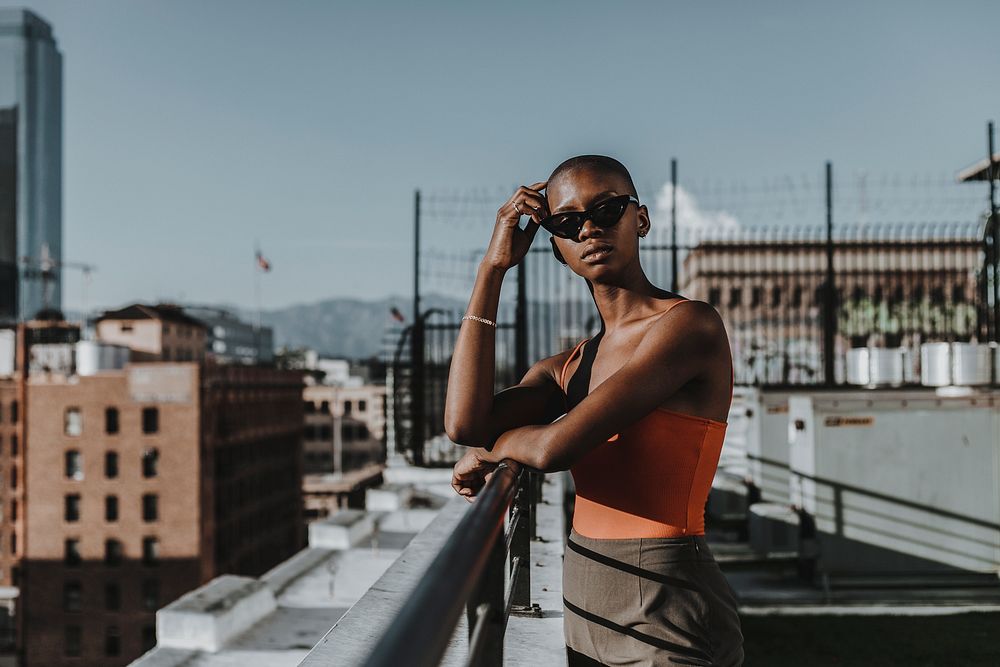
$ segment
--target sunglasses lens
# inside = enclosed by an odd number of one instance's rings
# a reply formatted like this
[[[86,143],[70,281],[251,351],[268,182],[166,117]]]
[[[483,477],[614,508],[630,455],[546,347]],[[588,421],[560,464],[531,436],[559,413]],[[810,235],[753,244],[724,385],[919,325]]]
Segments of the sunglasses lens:
[[[579,214],[570,213],[564,214],[556,214],[543,221],[543,227],[556,236],[569,239],[574,238],[578,223]]]
[[[601,227],[609,227],[615,224],[620,220],[629,201],[628,197],[617,197],[603,202],[593,209],[591,217],[595,224]]]

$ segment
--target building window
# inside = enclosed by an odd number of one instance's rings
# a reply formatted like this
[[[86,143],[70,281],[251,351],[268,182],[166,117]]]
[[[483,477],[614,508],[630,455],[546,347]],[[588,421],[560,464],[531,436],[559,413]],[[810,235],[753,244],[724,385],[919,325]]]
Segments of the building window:
[[[782,291],[780,286],[776,285],[772,287],[771,294],[771,308],[776,307],[780,305],[781,301],[781,293]]]
[[[156,611],[160,606],[160,583],[158,579],[145,579],[142,583],[142,605],[145,610],[150,611]]]
[[[68,581],[64,583],[63,592],[63,610],[67,612],[77,612],[81,611],[82,592],[81,582],[77,581]]]
[[[10,481],[10,485],[12,489],[16,489],[18,486],[18,471],[16,465],[12,465],[10,473],[11,475]]]
[[[358,412],[366,412],[367,406],[367,401],[359,398],[358,403]]]
[[[315,405],[312,401],[304,401],[303,409],[304,407],[304,412],[308,414],[315,413],[316,410]]]
[[[116,656],[120,655],[121,647],[121,638],[120,629],[115,626],[110,626],[106,629],[105,640],[105,655],[110,656]]]
[[[64,497],[64,520],[67,522],[75,522],[80,520],[80,494],[69,494]]]
[[[11,501],[11,513],[13,521],[17,521],[18,517],[18,509],[19,511],[18,501],[15,499]]]
[[[113,522],[118,521],[119,513],[118,497],[114,495],[109,495],[105,497],[105,520],[108,522]]]
[[[82,416],[79,407],[70,407],[65,410],[64,415],[64,433],[68,436],[77,436],[81,435],[82,429]]]
[[[155,626],[151,625],[145,625],[142,629],[142,649],[144,652],[153,649],[156,644],[156,639]]]
[[[12,401],[10,409],[10,418],[12,423],[18,423],[19,417],[19,405],[17,400]]]
[[[116,611],[121,609],[121,589],[119,583],[113,581],[111,582],[106,582],[104,591],[105,597],[105,609],[111,611]]]
[[[358,424],[358,437],[361,439],[367,439],[369,436],[369,432],[366,424]]]
[[[134,330],[134,326],[130,323],[121,323],[120,326],[120,331],[125,332],[131,332]]]
[[[716,287],[710,287],[708,294],[708,300],[711,305],[716,306],[721,305],[721,292],[720,288]]]
[[[64,655],[70,657],[77,657],[81,655],[81,644],[82,634],[81,627],[76,625],[65,626],[64,639]]]
[[[64,541],[64,564],[67,566],[79,566],[82,561],[79,545],[79,539],[75,538],[69,538]]]
[[[332,427],[329,425],[324,425],[319,428],[319,438],[324,441],[330,441],[332,438]]]
[[[742,292],[741,288],[737,287],[731,287],[729,294],[729,302],[727,306],[729,308],[734,308],[740,306],[742,301]]]
[[[109,407],[105,411],[105,430],[107,434],[115,434],[119,432],[119,412],[117,408]]]
[[[11,534],[10,547],[11,555],[16,556],[18,552],[17,533],[15,532]]]
[[[158,496],[155,494],[144,494],[142,498],[142,517],[145,522],[150,522],[158,520]]]
[[[753,286],[751,292],[751,300],[750,307],[755,308],[760,307],[763,301],[763,287],[759,286]]]
[[[150,434],[158,432],[159,422],[158,415],[159,417],[158,408],[154,407],[147,407],[142,409],[142,429],[144,434]]]
[[[345,423],[341,425],[341,437],[343,440],[352,441],[354,438],[354,429],[353,424]]]
[[[329,401],[325,400],[321,402],[319,410],[321,414],[329,414],[330,410],[330,405]]]
[[[158,461],[159,457],[158,450],[154,448],[151,448],[144,451],[142,455],[142,473],[143,477],[148,478],[156,477],[158,473]]]
[[[65,477],[69,479],[82,480],[84,477],[82,465],[82,454],[77,450],[69,450],[65,452]]]
[[[144,565],[153,565],[157,564],[159,557],[159,543],[157,537],[144,537],[142,544],[142,559]]]
[[[104,561],[106,565],[113,566],[117,566],[121,564],[123,556],[123,550],[122,543],[116,539],[109,539],[105,541],[105,552]]]
[[[316,427],[312,425],[306,425],[304,428],[304,438],[307,440],[314,440],[316,437]]]
[[[344,414],[348,414],[348,415],[352,413],[352,401],[350,400],[345,400],[344,403]]]
[[[113,479],[118,477],[119,471],[119,456],[117,452],[109,451],[105,455],[105,474],[106,478]]]

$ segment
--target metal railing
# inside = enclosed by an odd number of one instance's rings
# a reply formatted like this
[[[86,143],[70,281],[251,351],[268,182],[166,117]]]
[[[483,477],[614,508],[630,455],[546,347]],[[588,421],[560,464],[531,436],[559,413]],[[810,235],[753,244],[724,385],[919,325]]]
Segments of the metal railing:
[[[538,606],[530,603],[530,545],[535,533],[535,506],[540,495],[542,474],[523,466],[517,476],[510,467],[500,467],[490,478],[431,564],[407,601],[363,664],[367,667],[412,665],[416,667],[438,665],[454,633],[464,606],[467,615],[469,636],[466,664],[498,667],[503,664],[503,642],[509,614],[540,616]],[[508,518],[505,532],[505,513]]]

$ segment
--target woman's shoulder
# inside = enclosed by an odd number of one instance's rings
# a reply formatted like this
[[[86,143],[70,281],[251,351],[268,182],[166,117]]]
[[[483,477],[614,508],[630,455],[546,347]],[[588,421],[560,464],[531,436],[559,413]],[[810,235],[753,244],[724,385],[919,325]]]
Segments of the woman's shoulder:
[[[676,312],[668,321],[679,323],[683,322],[688,323],[704,321],[711,324],[721,324],[722,320],[718,310],[710,303],[696,299],[684,297],[679,297],[672,300],[661,310],[659,315],[654,318],[654,325],[666,319],[677,306],[685,305],[686,307]]]

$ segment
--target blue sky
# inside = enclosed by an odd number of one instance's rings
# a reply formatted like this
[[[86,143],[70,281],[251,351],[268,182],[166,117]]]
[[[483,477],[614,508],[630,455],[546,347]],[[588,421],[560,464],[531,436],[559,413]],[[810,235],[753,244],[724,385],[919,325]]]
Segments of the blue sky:
[[[680,159],[682,176],[757,179],[804,173],[819,175],[824,160],[832,160],[839,175],[863,171],[952,173],[985,155],[985,120],[1000,117],[1000,66],[995,45],[1000,2],[482,2],[360,3],[322,2],[41,1],[4,4],[29,7],[51,22],[65,61],[64,258],[98,265],[85,299],[78,275],[66,276],[64,307],[111,307],[131,300],[172,299],[253,305],[253,242],[257,238],[275,269],[262,280],[265,308],[340,296],[378,297],[411,291],[413,189],[462,191],[534,182],[569,155],[595,152],[615,155],[629,166],[637,181],[654,184],[668,180],[670,156]],[[493,226],[487,221],[471,233],[485,247]],[[439,229],[435,248],[449,240]]]

